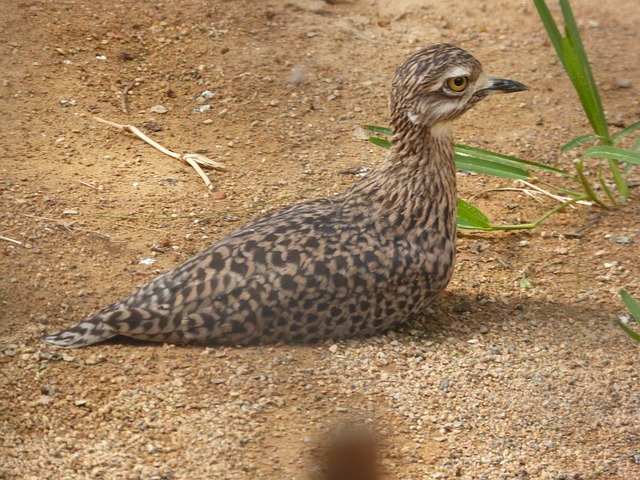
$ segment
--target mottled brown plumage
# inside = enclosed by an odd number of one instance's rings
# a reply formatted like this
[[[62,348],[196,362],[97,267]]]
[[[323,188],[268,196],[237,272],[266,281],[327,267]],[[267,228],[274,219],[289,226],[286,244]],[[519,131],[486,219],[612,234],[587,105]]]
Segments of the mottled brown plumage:
[[[512,92],[527,89],[521,83],[484,76],[480,63],[463,50],[445,43],[425,48],[408,58],[396,71],[391,90],[391,124],[395,132],[389,157],[376,169],[341,195],[299,204],[254,221],[136,291],[132,295],[67,330],[44,336],[44,342],[66,348],[82,347],[118,335],[153,341],[176,343],[245,344],[283,341],[302,342],[375,334],[395,326],[424,309],[448,284],[454,266],[456,231],[456,189],[451,122],[492,91]]]

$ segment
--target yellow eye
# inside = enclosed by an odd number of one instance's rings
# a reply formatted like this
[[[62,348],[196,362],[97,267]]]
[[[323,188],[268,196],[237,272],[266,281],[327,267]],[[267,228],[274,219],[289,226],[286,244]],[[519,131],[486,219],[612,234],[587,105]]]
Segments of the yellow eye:
[[[447,79],[447,87],[451,90],[455,92],[462,92],[467,88],[468,84],[468,76],[458,76]]]

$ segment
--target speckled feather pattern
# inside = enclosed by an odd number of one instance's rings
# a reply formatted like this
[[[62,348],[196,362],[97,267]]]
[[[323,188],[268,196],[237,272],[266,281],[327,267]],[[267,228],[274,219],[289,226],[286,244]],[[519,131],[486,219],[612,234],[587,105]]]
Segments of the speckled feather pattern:
[[[81,347],[119,335],[157,342],[182,343],[195,342],[232,345],[279,342],[314,342],[322,339],[372,335],[396,326],[421,311],[448,285],[454,266],[456,230],[456,192],[453,145],[449,123],[482,97],[448,97],[433,89],[450,68],[461,65],[469,70],[470,83],[480,78],[481,66],[471,55],[451,45],[438,44],[414,54],[398,68],[392,84],[391,123],[395,132],[389,157],[377,169],[341,195],[299,204],[259,219],[243,227],[172,270],[156,278],[129,296],[69,329],[43,337],[46,343],[68,348]],[[446,118],[430,118],[429,102],[458,102]]]

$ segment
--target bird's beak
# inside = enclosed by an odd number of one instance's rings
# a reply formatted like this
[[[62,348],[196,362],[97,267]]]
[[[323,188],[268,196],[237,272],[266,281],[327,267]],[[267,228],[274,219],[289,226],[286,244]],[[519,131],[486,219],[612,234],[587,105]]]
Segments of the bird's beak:
[[[519,82],[513,80],[503,79],[493,77],[485,76],[485,81],[478,90],[478,92],[482,92],[486,94],[496,92],[510,93],[528,90],[527,86]]]

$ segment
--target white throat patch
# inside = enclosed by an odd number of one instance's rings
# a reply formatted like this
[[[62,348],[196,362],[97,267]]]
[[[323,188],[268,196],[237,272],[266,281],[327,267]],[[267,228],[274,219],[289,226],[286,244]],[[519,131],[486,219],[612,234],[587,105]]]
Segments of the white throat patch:
[[[452,126],[451,122],[442,122],[435,125],[431,128],[431,133],[433,138],[438,139],[450,138],[452,135]]]

